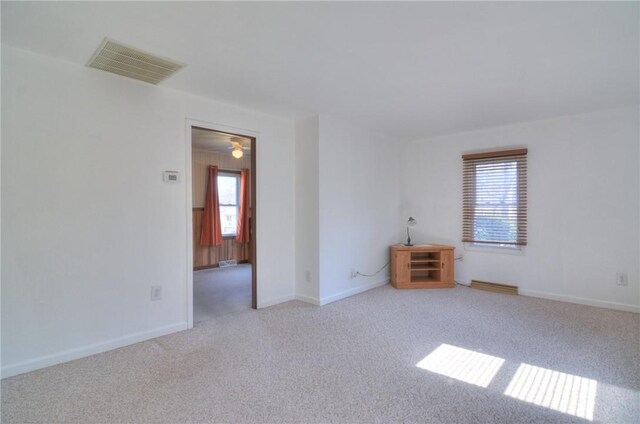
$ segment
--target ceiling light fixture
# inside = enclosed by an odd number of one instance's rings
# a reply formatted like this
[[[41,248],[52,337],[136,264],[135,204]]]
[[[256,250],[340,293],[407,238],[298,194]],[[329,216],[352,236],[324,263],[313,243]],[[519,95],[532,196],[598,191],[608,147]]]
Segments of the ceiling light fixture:
[[[243,157],[243,152],[242,148],[238,147],[232,150],[232,156],[237,159],[239,159]]]

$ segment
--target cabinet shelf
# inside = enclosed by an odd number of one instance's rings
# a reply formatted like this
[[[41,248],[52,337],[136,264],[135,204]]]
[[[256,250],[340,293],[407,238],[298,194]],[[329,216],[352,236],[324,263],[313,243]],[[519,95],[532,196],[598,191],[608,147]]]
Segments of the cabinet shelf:
[[[453,253],[455,248],[451,246],[438,245],[416,246],[393,245],[390,249],[391,263],[391,283],[395,288],[400,289],[435,288],[454,287]]]
[[[434,278],[416,278],[411,281],[415,283],[430,282],[437,282],[441,281]]]

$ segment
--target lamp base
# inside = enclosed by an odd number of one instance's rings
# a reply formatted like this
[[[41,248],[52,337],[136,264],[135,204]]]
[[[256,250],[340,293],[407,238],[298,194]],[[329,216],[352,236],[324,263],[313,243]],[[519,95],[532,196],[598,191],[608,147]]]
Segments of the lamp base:
[[[410,243],[406,243],[402,245],[408,247],[410,247],[415,245]]]

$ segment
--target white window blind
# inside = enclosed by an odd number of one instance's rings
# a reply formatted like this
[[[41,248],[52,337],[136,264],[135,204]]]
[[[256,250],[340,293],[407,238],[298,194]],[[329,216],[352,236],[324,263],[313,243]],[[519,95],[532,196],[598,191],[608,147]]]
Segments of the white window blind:
[[[510,246],[522,246],[527,244],[527,149],[480,153],[463,155],[463,242]]]

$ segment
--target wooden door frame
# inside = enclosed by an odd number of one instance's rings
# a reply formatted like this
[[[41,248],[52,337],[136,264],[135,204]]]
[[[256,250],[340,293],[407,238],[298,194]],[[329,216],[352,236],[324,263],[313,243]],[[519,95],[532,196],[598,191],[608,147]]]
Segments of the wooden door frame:
[[[257,285],[257,194],[256,142],[259,136],[258,132],[246,129],[232,127],[225,125],[201,121],[193,119],[186,119],[186,133],[185,137],[186,153],[185,174],[184,178],[186,186],[186,213],[187,263],[186,289],[187,295],[187,328],[193,329],[193,224],[192,209],[193,205],[192,192],[192,128],[199,128],[251,139],[251,204],[252,208],[251,221],[251,244],[252,286],[251,290],[252,294],[251,307],[257,309],[258,300]]]

